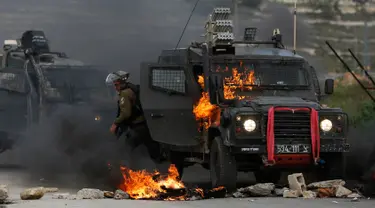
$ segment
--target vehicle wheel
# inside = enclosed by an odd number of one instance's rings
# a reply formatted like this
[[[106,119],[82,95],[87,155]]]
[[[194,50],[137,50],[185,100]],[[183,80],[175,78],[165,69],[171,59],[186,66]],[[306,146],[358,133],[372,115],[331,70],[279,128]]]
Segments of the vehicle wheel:
[[[277,184],[279,181],[281,177],[281,172],[277,170],[261,170],[254,172],[254,175],[257,183],[272,183]]]
[[[327,161],[326,162],[323,166],[321,170],[319,170],[318,175],[319,176],[317,176],[319,180],[325,180],[342,179],[346,179],[346,157],[345,153],[337,153],[327,157]]]
[[[211,146],[210,153],[210,172],[212,187],[224,186],[227,190],[231,191],[236,189],[237,173],[237,167],[235,158],[231,154],[228,147],[223,144],[221,137],[216,137],[213,141]]]

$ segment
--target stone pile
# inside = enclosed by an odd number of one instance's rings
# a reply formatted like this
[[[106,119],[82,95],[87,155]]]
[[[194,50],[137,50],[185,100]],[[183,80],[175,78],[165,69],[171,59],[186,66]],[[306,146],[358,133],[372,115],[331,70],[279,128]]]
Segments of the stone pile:
[[[345,181],[340,179],[317,182],[306,185],[304,177],[302,173],[296,173],[288,176],[288,181],[289,187],[283,187],[277,188],[274,184],[270,183],[256,184],[245,188],[241,188],[231,195],[236,198],[251,197],[260,197],[265,196],[269,197],[276,196],[287,198],[297,198],[301,197],[306,199],[321,198],[335,197],[336,198],[350,198],[354,200],[357,200],[362,197],[361,194],[352,191],[345,187]]]
[[[281,187],[271,183],[260,183],[239,189],[233,193],[228,193],[224,187],[220,189],[204,190],[198,188],[194,189],[187,189],[184,197],[179,197],[179,200],[196,200],[214,198],[232,197],[236,198],[259,197],[273,197],[296,198],[312,199],[317,198],[326,198],[330,197],[339,198],[350,198],[353,202],[358,200],[363,197],[361,194],[350,190],[345,187],[346,182],[340,179],[316,182],[306,185],[304,177],[302,173],[296,173],[294,174],[288,175],[288,187]],[[20,198],[23,200],[37,200],[42,198],[47,193],[53,193],[51,198],[56,199],[76,200],[85,199],[102,199],[109,198],[117,200],[128,199],[132,198],[125,192],[121,190],[116,190],[115,192],[99,190],[99,189],[86,188],[79,190],[76,194],[64,193],[60,193],[58,188],[35,187],[33,188],[29,188],[20,193]],[[9,203],[8,196],[8,188],[4,185],[0,185],[0,203]],[[164,197],[158,200],[166,200]]]

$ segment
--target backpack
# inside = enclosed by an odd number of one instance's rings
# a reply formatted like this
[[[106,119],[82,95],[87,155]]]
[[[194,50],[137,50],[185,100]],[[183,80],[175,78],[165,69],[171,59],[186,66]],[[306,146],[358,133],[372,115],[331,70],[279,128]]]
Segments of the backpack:
[[[128,87],[135,93],[136,97],[135,106],[140,113],[143,114],[143,110],[141,105],[140,96],[140,85],[136,85],[132,83],[128,83]]]

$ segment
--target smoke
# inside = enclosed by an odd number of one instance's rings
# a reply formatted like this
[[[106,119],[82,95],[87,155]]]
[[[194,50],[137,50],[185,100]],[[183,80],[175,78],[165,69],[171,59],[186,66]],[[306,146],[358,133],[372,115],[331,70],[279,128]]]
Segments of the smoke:
[[[151,0],[110,0],[106,1],[96,0],[68,0],[64,1],[52,0],[15,0],[4,3],[0,9],[0,29],[0,39],[19,38],[24,31],[30,29],[39,29],[44,31],[51,43],[52,50],[65,52],[72,58],[81,60],[87,63],[98,65],[104,68],[130,70],[135,81],[139,79],[139,63],[143,61],[156,61],[161,50],[174,48],[177,43],[195,2],[191,0],[158,0],[158,4]],[[248,0],[239,5],[239,12],[240,26],[239,31],[243,31],[244,27],[255,26],[259,28],[259,39],[270,39],[273,28],[278,27],[284,35],[284,39],[287,45],[291,44],[292,36],[292,14],[283,6],[258,0],[256,1]],[[223,6],[232,6],[231,0],[222,0],[218,1],[208,0],[201,0],[198,5],[179,46],[186,47],[190,42],[203,40],[200,36],[204,33],[204,25],[208,15],[214,7]],[[300,46],[305,41],[306,34],[303,23],[299,20],[300,36],[298,40]],[[266,8],[260,12],[259,6]]]
[[[23,139],[19,141],[13,151],[15,155],[15,162],[27,168],[32,180],[41,179],[51,182],[67,183],[67,176],[71,177],[69,183],[74,182],[77,184],[82,184],[82,180],[89,176],[96,177],[97,180],[108,177],[107,162],[120,158],[119,142],[108,131],[107,125],[103,126],[94,120],[95,115],[94,110],[86,106],[68,106],[60,105],[53,114],[47,118],[42,118],[40,124],[32,126],[26,131]]]

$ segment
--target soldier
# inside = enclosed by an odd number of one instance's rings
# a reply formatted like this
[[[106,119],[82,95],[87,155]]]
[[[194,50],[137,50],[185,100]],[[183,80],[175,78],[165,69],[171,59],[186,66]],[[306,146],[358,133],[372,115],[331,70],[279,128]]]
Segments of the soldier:
[[[123,132],[127,132],[126,144],[126,148],[127,154],[131,155],[134,149],[143,143],[147,148],[150,156],[154,161],[156,163],[160,163],[165,160],[161,151],[160,144],[152,139],[144,117],[142,108],[139,97],[139,93],[138,86],[137,86],[129,82],[128,83],[129,73],[122,71],[118,71],[109,74],[106,79],[106,84],[113,84],[119,96],[118,105],[118,110],[117,117],[111,127],[110,132],[114,134],[119,138]]]

